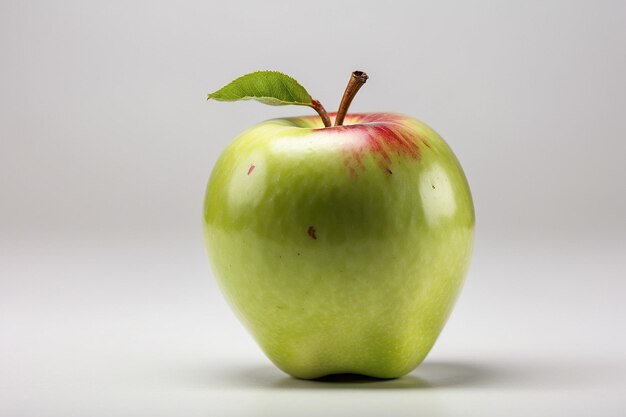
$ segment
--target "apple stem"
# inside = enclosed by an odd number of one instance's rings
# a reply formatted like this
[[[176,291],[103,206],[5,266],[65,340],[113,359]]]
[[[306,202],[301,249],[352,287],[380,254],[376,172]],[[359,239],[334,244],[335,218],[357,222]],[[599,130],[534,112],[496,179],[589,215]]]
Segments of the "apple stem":
[[[359,90],[365,83],[369,77],[365,72],[359,71],[354,71],[351,75],[351,77],[342,98],[336,117],[335,122],[335,126],[342,126],[345,117],[347,113],[349,107],[353,99],[356,95]]]
[[[318,113],[321,118],[323,122],[325,127],[330,127],[332,126],[331,121],[327,112],[319,100],[313,99],[312,102],[311,107]]]

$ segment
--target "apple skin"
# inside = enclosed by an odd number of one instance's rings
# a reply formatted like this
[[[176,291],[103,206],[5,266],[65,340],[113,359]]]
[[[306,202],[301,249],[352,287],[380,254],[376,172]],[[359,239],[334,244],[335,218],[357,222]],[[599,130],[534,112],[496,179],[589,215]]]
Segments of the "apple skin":
[[[444,326],[463,283],[472,252],[475,218],[470,190],[460,164],[445,141],[427,125],[407,116],[392,113],[350,114],[342,127],[324,128],[317,116],[268,120],[244,132],[227,147],[216,164],[207,187],[204,211],[205,242],[220,288],[242,322],[275,365],[295,378],[312,379],[332,374],[351,373],[380,378],[397,378],[410,372],[425,358]]]

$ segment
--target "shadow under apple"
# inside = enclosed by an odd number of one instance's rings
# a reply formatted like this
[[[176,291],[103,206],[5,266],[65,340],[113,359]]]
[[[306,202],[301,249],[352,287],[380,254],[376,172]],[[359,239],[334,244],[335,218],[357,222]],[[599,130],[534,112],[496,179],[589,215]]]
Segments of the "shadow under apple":
[[[207,370],[195,369],[189,372],[185,372],[184,379],[198,385],[209,387],[219,383],[220,387],[267,389],[300,390],[373,389],[429,389],[459,387],[473,387],[493,384],[502,380],[505,375],[497,368],[484,365],[461,362],[434,361],[424,363],[411,373],[401,378],[387,380],[352,374],[338,374],[312,380],[306,380],[294,378],[285,374],[272,365],[252,367],[223,367]]]

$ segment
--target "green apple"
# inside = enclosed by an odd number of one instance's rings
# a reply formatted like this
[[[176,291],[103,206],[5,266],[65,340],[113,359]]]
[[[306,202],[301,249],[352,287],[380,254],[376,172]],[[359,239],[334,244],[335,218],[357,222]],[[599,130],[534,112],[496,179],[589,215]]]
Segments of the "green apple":
[[[292,376],[309,379],[340,373],[352,373],[381,378],[397,378],[411,371],[425,358],[446,322],[462,284],[470,260],[474,230],[474,210],[467,180],[453,151],[435,131],[415,118],[393,113],[343,114],[343,125],[326,127],[321,118],[310,116],[269,120],[249,129],[231,143],[216,163],[207,188],[204,210],[204,233],[209,255],[220,288],[242,322],[275,365]],[[330,120],[340,117],[331,113]]]

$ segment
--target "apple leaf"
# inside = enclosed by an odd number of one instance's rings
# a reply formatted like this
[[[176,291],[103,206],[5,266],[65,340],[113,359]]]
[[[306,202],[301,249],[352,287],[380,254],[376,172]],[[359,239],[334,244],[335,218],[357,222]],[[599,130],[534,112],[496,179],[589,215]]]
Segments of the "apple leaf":
[[[296,80],[289,76],[276,71],[258,71],[241,76],[222,88],[208,95],[208,99],[220,101],[231,101],[248,100],[252,99],[263,103],[276,106],[285,105],[298,105],[313,106],[313,100],[310,94]]]

